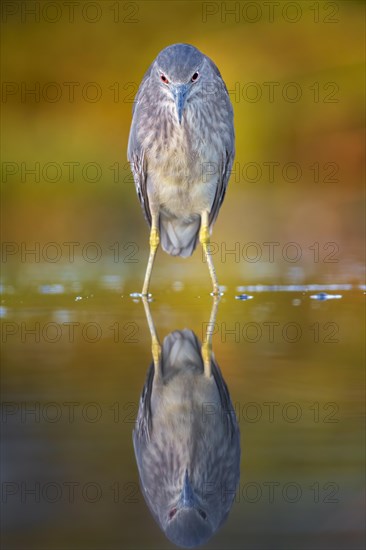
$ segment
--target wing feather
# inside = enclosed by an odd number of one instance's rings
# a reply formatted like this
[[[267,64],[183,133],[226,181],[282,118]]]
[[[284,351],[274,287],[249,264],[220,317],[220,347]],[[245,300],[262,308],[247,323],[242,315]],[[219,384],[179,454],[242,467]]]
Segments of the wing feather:
[[[225,151],[225,157],[222,162],[220,167],[219,174],[218,182],[214,199],[211,209],[209,217],[209,224],[211,228],[218,215],[221,206],[223,202],[228,184],[230,178],[231,170],[234,158],[234,147],[230,151],[228,150]]]
[[[138,127],[143,107],[141,103],[143,98],[145,89],[148,85],[151,71],[151,66],[150,66],[143,79],[136,95],[133,107],[133,118],[129,137],[127,155],[133,176],[138,197],[147,222],[151,227],[151,214],[149,206],[149,201],[147,191],[147,165],[144,152],[138,133]]]
[[[226,145],[219,168],[218,181],[216,192],[210,213],[209,220],[210,228],[212,226],[218,215],[221,206],[223,202],[230,177],[231,170],[235,154],[235,141],[234,128],[232,123],[231,128],[230,136]],[[233,111],[227,88],[219,70],[209,57],[205,57],[214,72],[216,76],[224,94],[224,101],[227,109],[233,117]]]

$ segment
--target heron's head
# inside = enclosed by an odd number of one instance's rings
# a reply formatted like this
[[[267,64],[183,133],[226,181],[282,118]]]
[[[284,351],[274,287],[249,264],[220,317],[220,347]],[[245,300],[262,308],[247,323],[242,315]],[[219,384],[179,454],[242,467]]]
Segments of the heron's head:
[[[216,529],[207,507],[200,496],[195,491],[190,482],[187,469],[186,470],[181,491],[177,501],[169,507],[164,518],[162,518],[162,526],[167,537],[175,544],[181,547],[192,548],[204,543],[212,536]]]
[[[171,101],[174,102],[177,118],[180,125],[181,123],[185,107],[191,97],[197,92],[210,69],[207,59],[199,50],[192,46],[187,44],[174,44],[162,50],[156,58],[154,78],[158,81],[160,92]]]

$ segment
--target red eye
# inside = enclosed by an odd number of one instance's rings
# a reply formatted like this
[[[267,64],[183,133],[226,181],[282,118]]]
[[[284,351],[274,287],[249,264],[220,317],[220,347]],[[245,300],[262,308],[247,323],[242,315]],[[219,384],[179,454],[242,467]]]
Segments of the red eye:
[[[177,511],[176,507],[175,509],[174,507],[169,513],[169,519],[172,519],[175,515]]]
[[[162,83],[163,81],[165,84],[169,84],[169,80],[167,78],[163,73],[161,76]]]
[[[193,82],[194,82],[198,79],[199,73],[197,72],[195,72],[192,77],[191,80]]]

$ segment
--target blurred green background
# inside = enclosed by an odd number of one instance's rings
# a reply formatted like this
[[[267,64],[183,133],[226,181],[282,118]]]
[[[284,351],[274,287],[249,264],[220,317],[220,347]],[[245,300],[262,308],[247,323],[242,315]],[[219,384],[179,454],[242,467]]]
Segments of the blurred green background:
[[[2,219],[3,239],[11,243],[3,256],[3,276],[8,284],[29,285],[30,281],[94,280],[109,274],[142,280],[147,258],[148,231],[137,199],[126,156],[133,98],[145,71],[160,50],[172,42],[193,43],[216,62],[229,89],[235,112],[236,158],[228,192],[212,236],[220,282],[247,282],[314,281],[361,281],[363,260],[363,229],[364,11],[364,2],[238,2],[107,2],[82,2],[72,8],[61,2],[4,2],[2,8]],[[160,252],[154,277],[178,273],[181,279],[208,280],[200,251],[190,260],[174,259]],[[65,242],[76,242],[74,263]],[[270,262],[268,242],[276,242],[275,254]],[[297,259],[299,248],[286,248],[291,241],[301,246],[301,258]],[[21,256],[23,251],[38,247],[36,255]],[[237,251],[233,256],[224,254],[229,249]],[[97,247],[82,248],[92,241]],[[246,248],[254,241],[256,248]]]

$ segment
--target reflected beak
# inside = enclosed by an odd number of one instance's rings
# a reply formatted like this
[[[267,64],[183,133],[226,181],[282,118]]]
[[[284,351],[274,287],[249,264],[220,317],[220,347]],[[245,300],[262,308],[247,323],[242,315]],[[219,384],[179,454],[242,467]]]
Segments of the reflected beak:
[[[185,102],[188,90],[188,86],[185,84],[182,84],[174,86],[173,91],[173,97],[175,102],[177,113],[179,124],[181,124],[182,117],[185,104]]]
[[[192,488],[189,481],[188,475],[188,471],[186,469],[184,481],[184,485],[181,493],[180,502],[182,507],[186,508],[190,508],[194,507],[195,503],[195,496]]]

